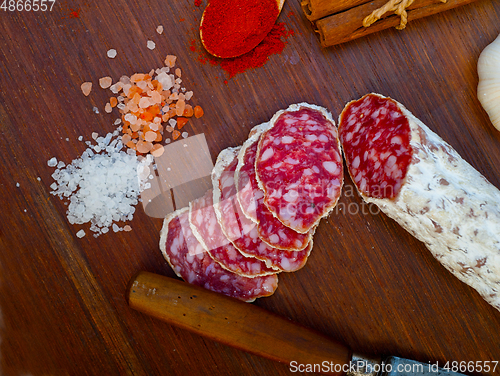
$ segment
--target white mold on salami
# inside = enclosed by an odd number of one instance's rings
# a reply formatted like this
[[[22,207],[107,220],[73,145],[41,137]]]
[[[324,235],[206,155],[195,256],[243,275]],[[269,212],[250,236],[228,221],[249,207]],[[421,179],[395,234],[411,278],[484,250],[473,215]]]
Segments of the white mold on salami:
[[[246,217],[259,224],[257,229],[260,239],[270,246],[277,249],[288,251],[303,251],[312,240],[315,228],[304,234],[299,233],[281,223],[269,210],[263,201],[264,197],[264,193],[259,187],[256,179],[255,164],[255,158],[257,151],[257,144],[262,133],[269,128],[270,123],[263,123],[253,128],[248,139],[243,145],[238,155],[238,163],[235,173],[235,181],[239,206]]]
[[[275,217],[286,226],[300,233],[306,233],[318,225],[320,219],[328,215],[337,204],[343,183],[343,164],[340,144],[335,123],[330,113],[322,107],[305,103],[299,103],[277,112],[271,120],[269,128],[264,131],[259,139],[255,167],[256,175],[259,187],[264,193],[264,203]]]
[[[189,222],[188,213],[189,209],[187,207],[170,214],[165,218],[160,235],[160,248],[163,255],[176,274],[187,282],[220,293],[240,299],[247,302],[251,302],[258,298],[272,295],[277,288],[278,280],[276,275],[252,278],[248,278],[228,271],[220,267],[220,265],[211,259],[206,252],[200,252],[201,245],[192,234]]]
[[[339,119],[339,130],[343,143],[344,151],[348,149],[346,145],[356,143],[360,135],[364,132],[360,122],[356,124],[356,116],[349,116],[354,105],[359,106],[372,98],[380,98],[383,102],[396,104],[396,109],[390,116],[404,116],[409,127],[410,163],[398,179],[394,197],[374,197],[358,183],[357,188],[364,200],[375,204],[387,215],[397,221],[400,225],[425,244],[436,259],[460,280],[477,290],[484,299],[500,311],[500,191],[490,183],[449,145],[399,103],[377,94],[370,94],[347,104]],[[349,171],[355,180],[352,171],[360,168],[358,160],[351,160],[346,156]],[[368,112],[365,116],[379,117],[380,110],[391,107],[383,104],[380,108]],[[344,131],[344,127],[349,130],[354,124],[357,131],[351,132]],[[354,111],[354,115],[360,115],[359,111]]]

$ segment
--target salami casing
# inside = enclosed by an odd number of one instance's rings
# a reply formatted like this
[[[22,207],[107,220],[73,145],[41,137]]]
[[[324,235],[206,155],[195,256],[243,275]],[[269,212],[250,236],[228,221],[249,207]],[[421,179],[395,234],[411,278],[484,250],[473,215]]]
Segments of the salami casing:
[[[238,155],[238,164],[235,173],[235,177],[237,193],[237,198],[241,209],[245,216],[258,224],[257,230],[260,238],[267,244],[276,249],[291,251],[301,251],[305,249],[312,240],[315,229],[312,229],[306,233],[299,233],[283,224],[272,214],[264,203],[264,193],[259,187],[256,179],[255,166],[255,160],[257,149],[258,141],[263,131],[269,128],[269,123],[264,123],[253,128],[248,139],[243,145]]]
[[[165,218],[160,235],[160,248],[164,257],[178,276],[187,282],[204,288],[249,302],[253,301],[257,298],[272,295],[277,287],[278,280],[276,275],[252,278],[248,278],[228,271],[224,269],[204,252],[201,245],[193,235],[190,228],[188,214],[190,210],[186,207],[170,214]]]
[[[276,273],[275,270],[266,266],[265,262],[253,257],[247,257],[238,251],[233,245],[229,239],[227,239],[218,222],[213,205],[213,194],[211,189],[204,196],[191,202],[189,206],[189,222],[194,235],[203,248],[213,260],[220,264],[220,266],[229,271],[248,277],[263,276]]]
[[[259,236],[256,223],[247,218],[242,212],[238,201],[236,198],[236,190],[234,178],[239,148],[229,148],[222,151],[219,155],[212,173],[214,209],[221,228],[224,233],[238,251],[248,257],[253,257],[265,262],[266,266],[275,270],[290,272],[298,270],[304,266],[312,249],[312,240],[304,250],[296,252],[279,250],[270,246],[262,241]]]
[[[339,131],[349,173],[365,201],[376,204],[380,209],[426,245],[437,260],[458,278],[478,291],[485,300],[500,310],[500,296],[498,292],[500,285],[500,191],[490,183],[449,145],[413,115],[400,103],[377,94],[370,94],[347,104],[340,116]]]
[[[277,112],[271,120],[269,129],[263,132],[259,140],[255,165],[256,175],[259,186],[264,192],[264,202],[271,212],[286,226],[300,233],[306,233],[316,226],[322,217],[327,216],[337,203],[340,196],[343,180],[343,164],[337,130],[330,113],[321,107],[304,103],[292,105],[288,108]]]

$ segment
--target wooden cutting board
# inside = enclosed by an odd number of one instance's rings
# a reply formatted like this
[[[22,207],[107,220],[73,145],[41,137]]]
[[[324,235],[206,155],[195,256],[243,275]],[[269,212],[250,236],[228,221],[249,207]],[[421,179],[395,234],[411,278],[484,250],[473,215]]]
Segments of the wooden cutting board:
[[[476,64],[479,54],[500,32],[500,1],[484,0],[432,17],[411,22],[403,32],[392,29],[343,45],[322,50],[297,0],[287,2],[279,19],[293,32],[282,54],[272,56],[265,66],[230,78],[218,67],[204,61],[197,30],[205,0],[199,8],[191,0],[157,1],[57,1],[51,12],[0,11],[0,195],[2,202],[0,214],[0,375],[288,375],[290,366],[265,360],[199,337],[131,310],[124,299],[127,282],[139,269],[174,277],[158,248],[161,220],[147,217],[139,204],[129,232],[109,233],[94,239],[86,227],[68,224],[65,204],[50,194],[52,168],[46,165],[51,156],[68,163],[79,156],[86,146],[77,139],[90,140],[92,132],[112,132],[115,115],[102,111],[109,94],[96,86],[102,76],[119,77],[160,67],[167,54],[175,54],[183,71],[183,85],[194,91],[193,103],[203,106],[205,115],[184,128],[192,135],[204,133],[213,159],[224,148],[241,144],[252,126],[269,119],[276,111],[300,100],[326,107],[337,117],[346,102],[373,91],[396,98],[451,145],[495,185],[500,188],[500,132],[494,129],[476,98],[477,78]],[[391,354],[431,363],[500,361],[500,313],[442,267],[421,244],[386,216],[363,204],[348,178],[338,210],[320,224],[316,233],[314,249],[306,267],[296,273],[280,275],[279,290],[272,296],[253,303],[347,343],[352,349],[373,354]],[[92,80],[95,88],[89,97],[82,96],[80,84]],[[474,369],[466,374],[500,374],[500,364],[493,373]],[[105,55],[111,47],[119,53],[114,60]],[[88,235],[79,240],[74,234],[83,227]],[[146,47],[147,39],[157,43],[153,51]],[[159,24],[166,29],[161,36],[154,31]]]

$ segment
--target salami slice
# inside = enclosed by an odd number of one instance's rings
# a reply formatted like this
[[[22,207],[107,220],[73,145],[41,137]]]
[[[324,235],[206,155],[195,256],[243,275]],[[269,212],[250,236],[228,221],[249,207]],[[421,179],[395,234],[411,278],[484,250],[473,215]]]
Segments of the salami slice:
[[[255,166],[258,185],[264,192],[264,202],[271,212],[285,225],[300,233],[306,233],[317,225],[322,217],[327,216],[339,200],[343,181],[343,164],[337,130],[330,113],[318,106],[302,103],[291,105],[288,109],[277,112],[270,121],[270,128],[262,134],[258,144]]]
[[[269,128],[269,123],[263,123],[252,128],[247,139],[241,148],[238,157],[238,164],[235,173],[236,187],[241,209],[246,217],[257,223],[259,222],[257,215],[257,209],[258,201],[264,199],[264,192],[258,186],[255,176],[255,157],[257,150],[257,144],[261,134]]]
[[[370,94],[347,104],[340,116],[339,131],[349,172],[358,190],[365,201],[376,204],[380,209],[426,245],[435,258],[458,278],[478,291],[485,300],[500,310],[500,202],[500,191],[490,183],[449,145],[413,115],[400,103],[377,94]]]
[[[248,278],[225,270],[217,263],[210,258],[206,252],[202,252],[202,246],[193,235],[190,228],[188,207],[172,213],[165,218],[160,236],[160,248],[164,257],[178,276],[187,282],[204,288],[249,302],[253,301],[257,298],[272,295],[277,287],[278,279],[276,275],[252,278]]]
[[[298,270],[304,266],[312,249],[312,240],[305,250],[296,252],[279,250],[268,245],[261,240],[258,233],[256,224],[245,216],[240,209],[238,201],[236,198],[236,190],[234,178],[234,174],[238,160],[237,157],[239,148],[229,148],[222,151],[219,155],[212,174],[214,207],[216,215],[222,230],[226,236],[230,239],[235,248],[247,257],[254,257],[265,262],[268,267],[276,270],[290,272]],[[234,235],[241,235],[238,237]]]
[[[217,262],[225,269],[243,276],[249,277],[266,276],[277,272],[274,269],[270,268],[262,261],[252,257],[247,257],[240,253],[225,236],[218,222],[213,205],[213,193],[210,189],[204,196],[191,202],[190,204],[189,219],[191,230],[196,238],[203,248],[213,260]]]
[[[293,251],[301,251],[305,249],[312,240],[315,228],[304,234],[297,232],[284,225],[272,214],[264,203],[264,193],[259,187],[256,179],[255,166],[255,160],[258,141],[262,132],[268,128],[269,123],[265,123],[253,128],[248,139],[243,145],[238,155],[238,164],[235,173],[235,177],[237,193],[237,198],[241,209],[245,216],[258,224],[257,230],[260,238],[266,243],[272,247],[282,250]]]

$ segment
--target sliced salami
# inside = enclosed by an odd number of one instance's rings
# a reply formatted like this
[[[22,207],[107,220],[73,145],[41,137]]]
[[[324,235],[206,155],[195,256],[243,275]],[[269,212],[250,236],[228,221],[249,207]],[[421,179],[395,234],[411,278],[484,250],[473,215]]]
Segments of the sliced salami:
[[[245,301],[250,302],[258,298],[272,295],[277,287],[278,279],[276,275],[252,278],[248,278],[225,270],[202,250],[202,246],[193,235],[189,223],[189,209],[185,208],[172,213],[165,218],[160,235],[160,248],[164,257],[178,276],[189,283]]]
[[[259,187],[256,179],[255,166],[255,159],[257,151],[257,146],[260,136],[268,127],[270,123],[265,123],[253,128],[248,139],[243,145],[238,155],[238,164],[235,173],[235,177],[237,193],[237,198],[241,209],[245,216],[258,224],[257,230],[260,238],[266,243],[272,247],[282,250],[293,251],[301,251],[305,249],[312,240],[314,229],[304,234],[299,233],[282,224],[269,210],[264,203],[264,193]]]
[[[330,113],[321,107],[304,103],[291,105],[288,109],[277,112],[270,121],[270,128],[262,133],[258,146],[255,165],[256,175],[259,186],[264,192],[264,202],[271,212],[286,226],[300,233],[306,233],[316,226],[322,217],[327,216],[337,203],[340,196],[343,180],[343,164],[337,130]]]
[[[213,200],[215,213],[224,235],[233,243],[252,230],[256,228],[256,224],[245,217],[246,220],[240,219],[238,211],[242,212],[238,207],[234,205],[235,194],[234,173],[237,163],[237,156],[241,147],[235,148],[228,148],[221,151],[218,156],[211,175],[213,191]]]
[[[204,196],[191,202],[190,204],[189,219],[191,230],[198,241],[211,258],[218,263],[225,269],[243,276],[249,277],[266,276],[277,272],[274,269],[267,267],[263,261],[253,257],[247,257],[240,253],[226,237],[221,229],[217,219],[213,205],[213,193],[210,189]]]
[[[241,209],[247,217],[258,224],[257,211],[258,201],[264,199],[264,192],[258,186],[255,175],[255,158],[257,150],[257,144],[261,134],[269,128],[269,123],[263,123],[252,128],[247,139],[241,148],[238,157],[238,164],[235,173],[236,187]]]
[[[412,157],[412,149],[410,145],[410,139],[411,133],[408,120],[401,112],[395,102],[370,94],[358,103],[352,103],[343,113],[341,119],[343,123],[338,126],[343,128],[341,134],[344,153],[348,162],[349,172],[355,183],[360,189],[371,197],[382,198],[393,198],[399,193]]]
[[[347,104],[339,118],[339,131],[349,172],[358,190],[365,201],[376,204],[380,209],[426,245],[437,260],[458,278],[478,291],[485,300],[500,310],[500,191],[490,183],[449,145],[413,115],[400,103],[377,94],[370,94]]]
[[[222,151],[219,155],[212,174],[214,201],[214,207],[216,215],[222,230],[226,236],[230,239],[235,248],[247,257],[254,257],[265,262],[268,267],[276,270],[288,272],[296,271],[304,266],[312,249],[312,240],[305,250],[296,252],[279,250],[268,245],[261,240],[258,233],[256,223],[248,219],[241,211],[236,195],[236,190],[234,176],[237,163],[238,148],[229,148]],[[236,233],[241,236],[235,237]]]

